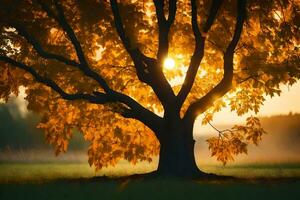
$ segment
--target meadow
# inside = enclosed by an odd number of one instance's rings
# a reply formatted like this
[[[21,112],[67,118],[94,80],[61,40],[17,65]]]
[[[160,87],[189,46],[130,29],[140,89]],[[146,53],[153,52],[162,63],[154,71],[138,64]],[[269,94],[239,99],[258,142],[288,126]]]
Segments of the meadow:
[[[106,168],[97,172],[86,163],[49,163],[43,162],[37,163],[25,162],[19,162],[6,163],[0,163],[0,199],[12,199],[16,200],[21,199],[87,199],[91,200],[96,199],[169,199],[247,199],[270,199],[274,200],[279,199],[300,199],[300,164],[267,164],[261,165],[249,164],[226,166],[207,165],[201,168],[205,171],[225,175],[235,175],[239,179],[219,180],[206,181],[202,180],[155,179],[116,179],[116,177],[138,173],[144,173],[152,170],[156,167],[154,163],[143,163],[133,166],[123,161],[115,167]],[[105,175],[112,178],[101,177]]]
[[[43,162],[27,162],[0,163],[0,184],[11,183],[22,183],[43,182],[47,182],[60,179],[72,179],[89,178],[105,176],[113,178],[135,174],[140,174],[149,172],[155,170],[156,166],[156,162],[150,163],[145,162],[135,165],[131,165],[124,161],[118,164],[117,166],[104,168],[102,170],[96,171],[85,162],[80,163],[72,162],[49,162],[51,163]],[[207,165],[201,166],[201,169],[206,172],[221,175],[233,176],[238,178],[247,179],[274,179],[300,178],[300,164],[294,163],[288,163],[284,164],[239,164],[226,166],[218,165]]]
[[[300,199],[300,178],[300,169],[299,165],[282,165],[280,169],[279,166],[269,165],[253,166],[249,165],[228,167],[223,169],[213,166],[206,166],[206,170],[213,171],[220,174],[240,174],[241,179],[218,181],[209,181],[197,180],[189,181],[185,180],[157,179],[126,179],[98,178],[102,175],[115,176],[136,173],[145,171],[145,167],[149,169],[145,163],[134,167],[128,167],[128,164],[124,163],[114,168],[109,168],[96,172],[84,163],[2,163],[0,166],[0,199],[41,199],[45,200],[50,199],[124,199],[208,199],[270,199],[274,200],[279,199]],[[295,178],[288,178],[291,176]]]

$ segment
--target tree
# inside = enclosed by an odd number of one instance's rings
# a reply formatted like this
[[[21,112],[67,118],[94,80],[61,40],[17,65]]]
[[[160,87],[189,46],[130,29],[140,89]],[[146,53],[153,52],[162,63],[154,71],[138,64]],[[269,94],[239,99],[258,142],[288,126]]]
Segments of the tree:
[[[205,175],[197,168],[194,153],[193,125],[198,115],[206,115],[202,123],[210,123],[214,113],[227,106],[241,115],[251,111],[258,112],[264,100],[264,95],[280,94],[280,84],[294,84],[299,78],[299,36],[300,2],[295,0],[270,0],[266,1],[252,0],[190,0],[118,1],[114,0],[86,1],[69,0],[65,1],[53,0],[45,1],[41,0],[9,1],[1,0],[0,66],[1,66],[0,98],[6,101],[11,93],[17,95],[19,86],[25,86],[29,110],[42,114],[42,119],[38,127],[44,129],[47,141],[55,146],[56,153],[65,152],[74,129],[78,129],[91,144],[88,151],[89,163],[99,169],[105,166],[113,165],[123,158],[133,163],[144,160],[151,161],[153,155],[159,154],[159,165],[156,173],[165,175],[186,176]],[[212,155],[224,163],[233,159],[233,155],[247,152],[247,144],[252,143],[257,144],[264,132],[257,118],[252,117],[247,120],[246,126],[236,126],[229,130],[218,130],[219,136],[208,140]],[[163,67],[166,58],[175,58],[176,66],[172,70]]]

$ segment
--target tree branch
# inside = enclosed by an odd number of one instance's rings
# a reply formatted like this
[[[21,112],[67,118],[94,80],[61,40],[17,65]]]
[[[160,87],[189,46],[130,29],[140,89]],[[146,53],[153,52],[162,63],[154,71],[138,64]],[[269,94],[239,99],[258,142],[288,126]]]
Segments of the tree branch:
[[[145,83],[149,84],[150,80],[149,74],[149,70],[152,66],[150,60],[151,62],[151,59],[145,56],[137,47],[133,46],[130,40],[125,31],[119,11],[118,6],[118,4],[116,0],[110,0],[110,3],[114,18],[114,24],[116,28],[118,34],[123,44],[123,45],[133,61],[134,65],[136,69],[139,80],[140,80]]]
[[[160,25],[162,26],[166,23],[166,19],[164,13],[164,0],[153,0],[155,6],[157,19],[158,21],[159,27]]]
[[[261,81],[257,80],[257,77],[259,77],[259,75],[252,75],[248,76],[248,77],[237,82],[239,84],[241,84],[251,79],[255,80],[255,81],[259,82]]]
[[[45,51],[40,43],[35,37],[28,33],[25,27],[18,23],[14,22],[10,21],[12,22],[8,22],[8,25],[14,27],[20,35],[24,37],[27,41],[27,42],[31,44],[39,55],[45,59],[53,59],[60,62],[64,63],[64,64],[76,67],[80,67],[80,64],[77,62],[73,60],[68,59],[60,55],[59,55]]]
[[[168,40],[170,28],[171,26],[174,22],[176,14],[177,6],[177,0],[169,0],[169,8],[168,19],[165,18],[164,9],[164,0],[153,0],[156,10],[156,14],[158,22],[159,34],[159,44],[157,53],[158,67],[162,67],[163,62],[168,53],[169,46],[169,42]]]
[[[226,94],[232,87],[233,69],[233,61],[234,51],[237,45],[240,38],[242,32],[243,26],[246,16],[246,8],[247,0],[237,0],[237,13],[235,29],[233,37],[226,50],[224,54],[224,72],[223,79],[210,91],[206,95],[192,103],[187,110],[184,117],[185,120],[195,120],[198,115],[206,110],[213,105],[214,101],[219,98]]]
[[[222,4],[224,0],[213,0],[212,5],[211,5],[208,18],[203,28],[203,32],[206,33],[209,31],[214,22],[219,9]]]
[[[130,97],[121,93],[115,92],[111,94],[111,98],[116,101],[123,103],[129,107],[131,109],[126,109],[122,116],[129,118],[137,119],[143,123],[156,133],[156,134],[160,132],[161,131],[157,131],[161,128],[162,120],[162,118],[145,108],[138,103]]]
[[[68,100],[86,100],[93,103],[99,103],[106,102],[106,94],[102,93],[96,96],[88,94],[81,93],[71,94],[67,93],[58,85],[52,80],[46,77],[44,77],[39,74],[32,68],[23,63],[14,60],[6,56],[1,56],[0,54],[0,61],[2,61],[8,63],[17,67],[24,70],[29,73],[39,82],[44,84],[51,88],[59,94],[63,99]]]
[[[57,15],[57,20],[58,22],[67,34],[67,35],[71,41],[74,47],[78,58],[81,64],[87,68],[88,68],[88,64],[84,54],[80,43],[74,32],[74,31],[70,25],[67,21],[62,7],[59,1],[60,0],[54,0],[54,4],[58,14]]]
[[[215,19],[219,9],[222,4],[223,0],[214,0],[212,3],[209,14],[208,18],[203,28],[203,33],[200,31],[197,20],[197,9],[196,0],[191,0],[192,14],[192,27],[195,39],[195,47],[193,55],[192,55],[188,70],[184,81],[182,86],[177,96],[178,107],[181,108],[181,107],[189,93],[194,83],[197,73],[199,67],[204,55],[204,49],[206,37],[207,32],[209,31]]]
[[[141,52],[137,47],[132,46],[132,44],[124,29],[124,28],[117,4],[118,4],[116,0],[110,0],[110,3],[114,18],[115,26],[118,34],[125,48],[130,55],[134,61],[139,57],[143,57],[144,56]]]
[[[85,100],[91,103],[100,104],[112,103],[116,103],[120,102],[131,108],[126,110],[123,115],[124,117],[136,119],[140,121],[146,125],[151,129],[155,131],[160,128],[161,124],[161,118],[145,108],[131,98],[123,94],[116,92],[110,93],[112,94],[107,94],[99,92],[94,92],[94,95],[82,93],[71,94],[67,93],[53,80],[46,77],[41,76],[37,71],[23,63],[14,60],[6,56],[0,56],[0,61],[8,63],[16,67],[24,70],[32,75],[38,82],[43,84],[49,87],[58,93],[63,99],[68,100]]]
[[[137,73],[139,80],[151,86],[157,97],[158,97],[164,108],[167,108],[170,104],[171,101],[174,101],[175,97],[174,93],[170,85],[166,79],[161,69],[158,68],[159,64],[158,64],[157,60],[148,57],[141,53],[139,49],[131,45],[130,39],[125,32],[121,17],[118,8],[118,4],[116,0],[110,0],[110,2],[114,18],[114,21],[117,32],[125,48],[131,57],[134,63]],[[170,14],[170,22],[172,19],[174,14]]]
[[[170,28],[170,27],[174,22],[176,14],[177,6],[177,0],[169,0],[169,12],[167,22],[168,27],[169,25],[169,30]]]
[[[52,11],[42,0],[37,0],[37,1],[42,8],[47,14],[49,17],[55,19],[61,27],[66,33],[68,37],[73,45],[75,49],[77,57],[80,63],[78,67],[85,75],[92,78],[99,83],[99,85],[103,88],[106,93],[110,93],[112,91],[111,89],[103,78],[97,73],[90,68],[86,60],[81,46],[80,43],[75,34],[74,31],[67,21],[65,17],[63,9],[58,0],[54,0],[55,7],[57,12],[57,14]]]

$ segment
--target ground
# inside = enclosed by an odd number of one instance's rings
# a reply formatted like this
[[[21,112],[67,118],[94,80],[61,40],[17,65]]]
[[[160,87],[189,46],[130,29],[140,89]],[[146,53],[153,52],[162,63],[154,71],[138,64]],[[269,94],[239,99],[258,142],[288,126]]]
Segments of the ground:
[[[296,200],[300,199],[300,180],[247,180],[208,182],[194,181],[172,180],[159,179],[153,180],[136,180],[128,181],[106,180],[84,180],[62,180],[44,183],[16,184],[7,184],[1,185],[0,192],[0,199],[12,199],[16,200],[21,199],[41,199],[45,200],[50,199],[87,199],[91,200],[96,199],[147,199],[155,200],[160,199],[217,199],[270,199],[274,200],[279,199],[283,199]]]
[[[95,173],[86,163],[27,163],[0,163],[0,199],[11,199],[15,200],[22,199],[41,199],[45,200],[50,199],[87,199],[91,200],[96,199],[149,199],[153,200],[160,199],[216,199],[220,200],[229,199],[270,199],[274,200],[279,199],[300,199],[300,164],[293,164],[235,165],[222,167],[210,165],[203,167],[203,170],[224,175],[236,175],[239,179],[219,180],[211,180],[209,181],[197,180],[164,179],[128,178],[117,179],[98,177],[102,175],[116,176],[133,173],[133,171],[141,172],[152,167],[146,163],[133,167],[129,167],[125,162],[115,168],[109,168]]]

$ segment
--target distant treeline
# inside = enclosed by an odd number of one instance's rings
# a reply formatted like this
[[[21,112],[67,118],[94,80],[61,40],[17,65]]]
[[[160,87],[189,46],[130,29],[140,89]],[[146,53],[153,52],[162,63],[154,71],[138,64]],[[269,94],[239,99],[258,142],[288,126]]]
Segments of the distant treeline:
[[[285,147],[291,151],[294,151],[298,153],[298,154],[300,158],[300,114],[295,113],[295,114],[289,113],[291,114],[285,115],[280,115],[268,117],[265,117],[261,118],[261,121],[262,125],[268,133],[268,138],[272,139],[273,141],[277,143],[278,147],[278,148],[283,147]]]
[[[0,104],[0,150],[12,149],[16,150],[39,149],[47,149],[52,148],[47,143],[46,145],[44,135],[42,130],[36,128],[39,121],[39,116],[30,112],[26,113],[23,117],[18,109],[17,103],[10,102],[6,104]],[[75,150],[86,149],[87,145],[83,138],[78,132],[74,131],[73,138],[69,146],[70,149]]]

